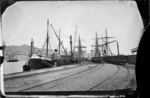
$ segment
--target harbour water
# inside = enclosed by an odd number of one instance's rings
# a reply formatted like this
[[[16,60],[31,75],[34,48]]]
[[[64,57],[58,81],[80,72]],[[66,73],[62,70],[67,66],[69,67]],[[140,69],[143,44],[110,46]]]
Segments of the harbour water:
[[[3,66],[3,74],[8,74],[20,72],[23,72],[23,65],[27,62],[25,61],[11,62],[4,61]]]

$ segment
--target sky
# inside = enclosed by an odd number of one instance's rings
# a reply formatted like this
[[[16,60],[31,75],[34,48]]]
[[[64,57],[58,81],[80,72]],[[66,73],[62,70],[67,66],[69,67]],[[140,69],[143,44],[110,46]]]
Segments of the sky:
[[[31,39],[32,37],[34,41],[34,46],[41,48],[44,43],[46,39],[47,27],[47,21],[49,18],[49,23],[52,24],[58,35],[61,30],[61,39],[63,42],[64,47],[70,50],[70,40],[69,38],[71,34],[74,40],[75,29],[77,25],[77,34],[76,38],[75,45],[78,45],[77,39],[80,37],[82,41],[82,45],[87,47],[85,51],[89,52],[95,48],[90,46],[95,44],[94,40],[96,31],[98,33],[98,37],[105,36],[105,30],[107,30],[108,36],[112,36],[116,38],[112,39],[109,39],[109,41],[117,40],[119,43],[119,47],[120,53],[126,55],[131,54],[131,49],[138,47],[139,42],[142,34],[143,26],[142,18],[141,17],[136,4],[134,1],[77,1],[46,1],[40,2],[36,1],[28,2],[18,2],[8,7],[2,16],[2,37],[5,42],[7,46],[14,45],[21,45],[25,44],[30,45]],[[58,41],[51,27],[49,26],[50,43],[51,43],[53,49],[58,48]],[[109,45],[113,53],[117,55],[117,44],[116,42]],[[99,44],[101,44],[102,40],[99,40]]]

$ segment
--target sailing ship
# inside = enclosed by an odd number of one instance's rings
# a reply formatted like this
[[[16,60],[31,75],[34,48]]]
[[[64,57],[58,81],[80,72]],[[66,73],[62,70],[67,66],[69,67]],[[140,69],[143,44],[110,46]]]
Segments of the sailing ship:
[[[119,53],[119,45],[117,40],[114,40],[109,42],[108,39],[109,38],[115,38],[113,37],[108,37],[107,35],[107,31],[105,28],[106,36],[107,37],[103,37],[103,36],[99,38],[98,37],[96,32],[96,36],[95,41],[96,39],[95,43],[96,44],[91,46],[96,48],[95,49],[94,57],[91,58],[91,62],[92,61],[96,63],[105,63],[103,62],[108,63],[119,65],[123,65],[123,66],[127,63],[131,64],[135,64],[136,62],[136,55],[123,55]],[[112,53],[109,46],[107,46],[111,43],[112,43],[115,42],[117,43],[117,52],[118,54],[116,55]],[[102,39],[102,43],[100,46],[98,43],[98,39]],[[99,47],[101,47],[101,51],[100,49]]]
[[[115,40],[108,42],[108,39],[111,38],[116,38],[114,37],[108,37],[107,34],[107,29],[105,29],[105,33],[106,35],[104,38],[102,34],[102,37],[99,38],[97,32],[96,33],[95,41],[95,45],[92,45],[92,47],[95,47],[94,55],[95,56],[91,58],[91,60],[98,63],[100,62],[103,63],[101,62],[106,62],[108,56],[109,57],[113,57],[114,55],[111,51],[109,46],[107,45],[114,42],[117,42],[117,47],[118,55],[119,57],[119,48],[117,40]],[[99,39],[101,39],[102,43],[103,44],[99,45]]]
[[[74,55],[78,62],[80,62],[84,60],[84,56],[83,52],[86,52],[82,50],[82,48],[86,48],[86,46],[82,46],[81,44],[81,40],[79,35],[78,46],[75,46],[75,48],[78,48],[78,53],[77,51],[76,55]]]

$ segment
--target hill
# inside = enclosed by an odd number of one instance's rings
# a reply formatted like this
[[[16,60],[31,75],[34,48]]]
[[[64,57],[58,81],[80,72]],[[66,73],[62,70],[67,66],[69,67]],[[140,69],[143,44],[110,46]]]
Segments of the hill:
[[[31,50],[29,45],[25,45],[17,46],[14,45],[10,46],[6,46],[5,51],[4,49],[4,54],[5,56],[14,55],[29,55],[30,54],[30,50]],[[40,48],[34,47],[34,51],[37,52],[42,50],[42,48]],[[44,54],[46,51],[46,49],[44,49],[43,52]],[[48,50],[51,51],[51,49]]]
[[[5,56],[14,55],[28,55],[30,52],[30,46],[26,45],[17,46],[13,45],[11,46],[6,46],[5,51],[4,49],[4,54]]]
[[[30,52],[30,50],[31,50],[29,45],[25,45],[24,43],[24,45],[16,46],[17,45],[6,46],[4,52],[5,60],[8,60],[9,58],[9,56],[18,56],[16,57],[20,60],[27,60],[29,56]],[[37,52],[41,51],[42,49],[43,48],[40,48],[34,47],[34,51]],[[84,53],[84,57],[87,58],[88,58],[92,55],[89,53]],[[44,48],[42,53],[45,54],[46,52],[46,48],[45,50]],[[63,50],[61,50],[61,54],[65,54]],[[52,52],[51,48],[50,50],[49,48],[49,55],[50,53],[51,52]],[[69,54],[69,51],[66,52]]]
[[[30,50],[31,50],[29,45],[24,45],[26,44],[19,46],[12,45],[10,46],[6,46],[4,52],[5,60],[8,60],[9,58],[9,56],[18,56],[16,57],[20,60],[23,60],[27,58],[29,56],[30,52]],[[34,47],[35,52],[40,51],[41,51],[41,48]],[[43,52],[44,53],[47,51],[44,49]],[[50,48],[49,51],[51,51]]]

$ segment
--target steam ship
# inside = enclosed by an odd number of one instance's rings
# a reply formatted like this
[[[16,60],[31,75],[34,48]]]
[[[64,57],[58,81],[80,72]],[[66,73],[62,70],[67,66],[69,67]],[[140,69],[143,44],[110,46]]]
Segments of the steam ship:
[[[44,47],[46,44],[46,54],[45,56],[43,52],[43,48],[42,46],[42,51],[38,51],[40,52],[35,54],[34,47],[34,42],[32,38],[31,43],[31,48],[30,52],[29,59],[23,67],[23,71],[27,71],[39,69],[45,68],[49,68],[57,66],[67,65],[69,64],[76,63],[74,59],[73,61],[72,58],[73,53],[71,51],[71,55],[68,55],[67,52],[61,42],[59,37],[57,35],[51,23],[51,26],[59,42],[59,48],[60,48],[61,45],[64,50],[65,54],[66,55],[60,55],[60,49],[59,49],[59,53],[56,53],[52,52],[51,54],[47,54],[49,53],[49,48],[48,50],[49,45],[51,47],[50,43],[49,42],[49,20],[47,20],[47,35],[46,40],[44,44]],[[71,41],[70,42],[72,48],[72,36],[70,36],[71,40],[70,38]],[[57,64],[56,65],[53,63],[57,62]],[[58,60],[55,60],[56,58]],[[54,58],[55,56],[55,59]]]
[[[46,68],[50,68],[54,66],[52,59],[50,58],[48,52],[49,38],[49,32],[48,28],[49,24],[49,21],[47,21],[47,32],[46,43],[45,41],[46,45],[46,55],[43,55],[41,50],[40,52],[39,50],[39,53],[35,53],[34,48],[34,42],[32,38],[31,43],[31,48],[29,57],[31,57],[29,59],[23,67],[23,71],[28,71],[38,69]]]

